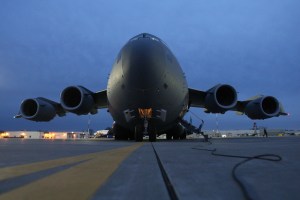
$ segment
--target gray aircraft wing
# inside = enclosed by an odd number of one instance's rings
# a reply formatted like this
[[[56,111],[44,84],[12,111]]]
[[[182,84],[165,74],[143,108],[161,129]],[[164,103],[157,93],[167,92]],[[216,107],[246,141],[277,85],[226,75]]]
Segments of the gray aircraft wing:
[[[56,115],[60,116],[64,116],[68,112],[74,113],[78,115],[94,114],[98,113],[98,109],[108,108],[107,95],[107,90],[104,90],[96,92],[95,93],[81,86],[70,86],[63,90],[61,94],[60,103],[41,97],[26,99],[21,104],[19,113],[13,118],[24,118],[29,120],[38,121],[49,121],[53,119]]]
[[[269,96],[260,95],[244,101],[237,101],[237,94],[235,90],[232,86],[224,84],[219,84],[206,91],[202,91],[190,88],[189,89],[189,107],[200,107],[205,109],[204,112],[209,113],[224,113],[229,110],[235,111],[239,114],[243,114],[247,115],[250,119],[265,119],[277,116],[284,115],[289,115],[284,110],[282,105],[275,97]]]
[[[108,108],[107,94],[107,90],[101,90],[103,91],[99,91],[93,94],[93,97],[95,102],[98,109]]]

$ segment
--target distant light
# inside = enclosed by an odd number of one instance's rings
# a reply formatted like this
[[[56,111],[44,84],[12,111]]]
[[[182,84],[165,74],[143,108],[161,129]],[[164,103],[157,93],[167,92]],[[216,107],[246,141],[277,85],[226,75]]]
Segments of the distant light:
[[[9,133],[8,132],[4,132],[0,134],[0,138],[9,137]]]

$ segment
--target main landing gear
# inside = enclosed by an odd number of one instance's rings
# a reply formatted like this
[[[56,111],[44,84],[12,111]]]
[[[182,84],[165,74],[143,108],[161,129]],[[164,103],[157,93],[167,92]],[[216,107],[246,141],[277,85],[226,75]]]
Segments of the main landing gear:
[[[186,139],[187,131],[182,125],[178,124],[176,125],[171,129],[167,131],[166,135],[166,139],[169,140],[180,140],[178,139],[182,140]]]

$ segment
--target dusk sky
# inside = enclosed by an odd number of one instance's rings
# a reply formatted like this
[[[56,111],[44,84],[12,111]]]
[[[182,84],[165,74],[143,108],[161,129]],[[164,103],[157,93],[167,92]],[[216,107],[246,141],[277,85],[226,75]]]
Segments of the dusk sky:
[[[73,85],[82,85],[94,92],[106,89],[108,77],[114,60],[122,46],[132,37],[143,32],[154,34],[163,40],[175,55],[186,75],[189,87],[205,91],[219,83],[231,84],[238,92],[238,100],[244,100],[258,94],[273,95],[284,105],[285,110],[291,114],[290,116],[254,121],[260,126],[271,128],[300,129],[300,29],[300,0],[217,0],[213,1],[205,0],[190,1],[176,0],[146,1],[136,0],[132,1],[72,0],[0,0],[0,130],[24,130],[79,131],[87,129],[88,116],[79,116],[69,113],[64,117],[56,117],[53,121],[40,123],[19,119],[12,119],[18,112],[23,99],[41,96],[59,102],[60,94],[65,87]],[[219,129],[252,129],[253,121],[244,116],[239,116],[232,112],[228,112],[224,115],[206,114],[199,108],[191,110],[205,121],[204,129],[216,129],[216,119],[219,124]],[[102,129],[112,125],[112,117],[103,109],[96,115],[91,116],[91,128],[95,130]],[[199,125],[199,120],[192,116],[194,125]],[[184,117],[189,120],[191,113]]]

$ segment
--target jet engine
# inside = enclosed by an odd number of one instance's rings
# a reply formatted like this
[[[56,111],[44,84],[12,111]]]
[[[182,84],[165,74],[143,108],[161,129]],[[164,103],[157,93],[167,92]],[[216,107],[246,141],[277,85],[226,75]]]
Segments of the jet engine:
[[[263,96],[256,99],[252,100],[246,105],[245,109],[245,113],[249,118],[254,119],[265,119],[280,115],[279,114],[280,110],[280,108],[279,103],[277,99],[271,96]]]
[[[23,118],[34,121],[49,121],[54,118],[56,114],[56,110],[55,105],[56,103],[44,98],[38,97],[40,98],[28,99],[24,100],[21,104],[20,110],[20,114]]]
[[[224,113],[228,110],[232,109],[236,105],[237,101],[237,96],[236,91],[232,86],[224,84],[218,84],[212,88],[207,91],[207,94],[205,98],[205,108],[208,110],[205,112],[220,113]]]
[[[76,114],[79,115],[91,113],[93,114],[97,113],[97,109],[95,107],[95,103],[93,97],[94,93],[85,88],[81,86],[71,86],[64,89],[61,94],[61,100],[60,98],[61,105],[63,109]]]

